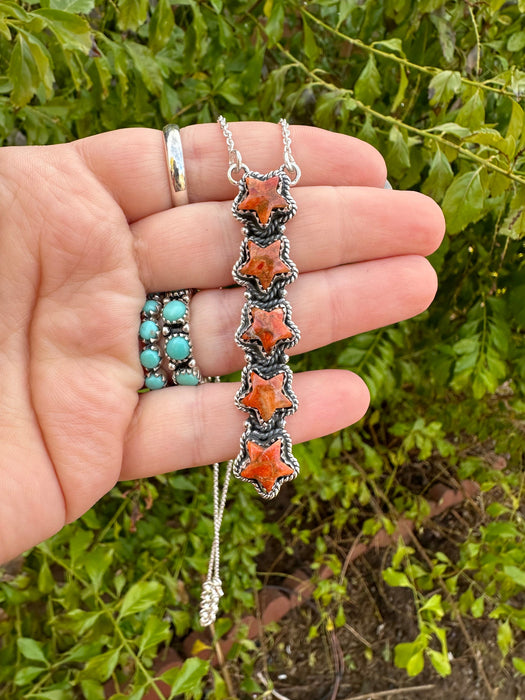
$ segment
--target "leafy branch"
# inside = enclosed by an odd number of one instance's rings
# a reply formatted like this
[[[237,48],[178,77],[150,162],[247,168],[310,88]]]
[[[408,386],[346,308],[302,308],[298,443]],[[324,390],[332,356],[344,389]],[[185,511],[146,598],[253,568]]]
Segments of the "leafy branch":
[[[366,52],[380,57],[409,69],[434,77],[442,71],[438,68],[433,66],[426,66],[414,63],[402,56],[379,49],[377,45],[384,44],[388,45],[389,40],[373,42],[372,44],[368,44],[355,37],[351,37],[326,23],[304,8],[301,8],[301,13],[314,23],[321,27],[330,34],[344,41],[349,44],[357,47]],[[515,93],[505,88],[492,87],[487,81],[482,82],[469,79],[461,75],[460,78],[462,84],[466,85],[509,97],[516,97]],[[477,72],[479,73],[479,62]],[[479,33],[477,36],[479,42]]]
[[[493,163],[491,158],[485,159],[460,145],[453,142],[428,130],[424,130],[388,115],[383,114],[355,98],[354,93],[351,89],[339,87],[320,77],[319,71],[312,71],[280,44],[276,43],[279,50],[287,57],[291,64],[298,68],[309,77],[311,87],[321,86],[331,92],[350,99],[350,107],[354,107],[376,119],[385,123],[399,128],[415,135],[424,140],[430,140],[443,146],[454,149],[460,156],[478,164],[490,171],[500,174],[525,187],[525,176],[521,176],[511,170],[507,170]]]

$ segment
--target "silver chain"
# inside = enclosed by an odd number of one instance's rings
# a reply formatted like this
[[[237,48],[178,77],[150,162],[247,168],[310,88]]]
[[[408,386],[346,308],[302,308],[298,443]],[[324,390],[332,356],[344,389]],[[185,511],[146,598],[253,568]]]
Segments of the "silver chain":
[[[227,144],[229,158],[228,179],[232,184],[237,185],[242,177],[242,172],[246,173],[250,172],[249,168],[243,163],[241,154],[235,147],[233,136],[228,123],[225,118],[221,115],[217,120],[221,128]],[[299,180],[302,172],[293,157],[291,147],[291,136],[288,122],[282,117],[279,122],[281,127],[284,150],[283,157],[284,162],[282,168],[287,171],[291,180],[290,184],[295,185]],[[234,174],[238,175],[239,179],[234,179]]]
[[[220,599],[224,594],[219,570],[220,564],[220,531],[223,518],[233,461],[229,460],[227,466],[221,495],[219,484],[219,463],[213,464],[213,493],[214,515],[214,534],[207,576],[202,588],[200,608],[200,623],[203,628],[214,623],[217,617]]]
[[[285,119],[281,117],[279,124],[281,125],[284,149],[284,163],[287,170],[291,171],[295,168],[297,168],[297,164],[296,164],[292,155],[291,146],[291,138],[290,134],[289,125]]]

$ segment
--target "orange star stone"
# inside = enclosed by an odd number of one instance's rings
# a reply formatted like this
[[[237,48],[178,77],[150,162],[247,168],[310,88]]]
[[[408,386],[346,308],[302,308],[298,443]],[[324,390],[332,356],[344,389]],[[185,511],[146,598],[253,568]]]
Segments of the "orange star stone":
[[[282,372],[274,376],[269,379],[265,379],[254,371],[251,371],[250,378],[252,389],[246,396],[240,399],[240,403],[247,407],[251,407],[257,410],[263,421],[267,422],[278,408],[287,408],[293,405],[292,401],[283,393],[283,385],[285,376]]]
[[[249,457],[249,461],[247,465],[239,474],[246,479],[252,479],[258,482],[260,487],[268,493],[272,490],[278,478],[294,474],[294,469],[281,460],[281,439],[279,439],[266,448],[251,441],[246,441]]]
[[[246,331],[240,336],[244,340],[260,340],[266,353],[270,353],[278,341],[293,338],[293,333],[289,326],[287,326],[284,320],[284,308],[278,307],[270,311],[263,310],[257,307],[250,308],[252,322]]]
[[[261,247],[251,240],[248,243],[248,248],[249,260],[239,269],[239,273],[244,275],[253,276],[258,278],[264,290],[269,288],[275,275],[283,273],[287,273],[291,272],[290,267],[280,259],[281,241],[279,240],[275,241],[266,247]]]
[[[275,176],[265,180],[247,176],[246,179],[247,193],[237,206],[237,209],[243,211],[254,211],[262,225],[267,225],[274,209],[289,209],[289,204],[285,198],[276,191],[279,185],[279,176]]]

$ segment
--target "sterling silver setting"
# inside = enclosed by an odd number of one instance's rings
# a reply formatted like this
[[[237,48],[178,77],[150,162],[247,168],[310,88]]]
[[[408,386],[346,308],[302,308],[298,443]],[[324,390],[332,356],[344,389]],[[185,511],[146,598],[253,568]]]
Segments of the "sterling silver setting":
[[[280,120],[284,149],[283,166],[264,174],[250,170],[235,147],[231,130],[222,116],[218,120],[226,140],[229,155],[228,180],[239,188],[232,205],[232,213],[243,225],[243,240],[238,261],[233,266],[234,281],[245,288],[245,302],[241,312],[241,320],[235,336],[236,343],[244,351],[246,364],[242,374],[241,387],[235,398],[236,407],[248,413],[238,455],[233,464],[233,475],[252,484],[264,499],[275,498],[282,484],[296,477],[300,467],[292,453],[292,443],[285,427],[285,417],[298,410],[298,402],[292,390],[292,375],[285,350],[297,344],[300,338],[299,330],[292,320],[292,308],[286,300],[286,286],[297,278],[299,272],[289,256],[290,244],[285,235],[285,225],[298,211],[289,189],[298,182],[301,173],[292,156],[289,127],[285,120]]]

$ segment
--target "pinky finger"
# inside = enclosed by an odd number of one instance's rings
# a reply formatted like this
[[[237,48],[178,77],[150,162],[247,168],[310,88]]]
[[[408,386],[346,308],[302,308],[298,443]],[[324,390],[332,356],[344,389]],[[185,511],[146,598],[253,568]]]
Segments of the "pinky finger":
[[[176,387],[148,393],[141,397],[125,443],[121,479],[135,479],[180,469],[208,464],[229,459],[236,455],[245,417],[234,405],[233,398],[239,385],[235,383],[205,384],[198,387]],[[299,410],[286,421],[293,443],[322,436],[343,428],[357,421],[364,415],[369,403],[369,395],[366,385],[356,374],[343,370],[322,370],[295,374],[294,389],[299,401]]]

